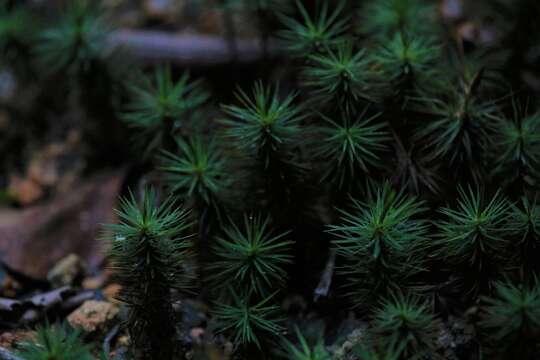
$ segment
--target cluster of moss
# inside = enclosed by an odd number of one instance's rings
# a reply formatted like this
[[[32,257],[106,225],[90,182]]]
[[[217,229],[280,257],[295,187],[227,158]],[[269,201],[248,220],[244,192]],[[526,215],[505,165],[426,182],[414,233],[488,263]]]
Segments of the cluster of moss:
[[[438,341],[448,315],[462,315],[468,307],[478,306],[478,346],[471,357],[506,358],[517,351],[523,359],[538,357],[540,333],[540,294],[538,257],[540,253],[540,207],[536,202],[540,177],[540,112],[527,91],[515,93],[509,85],[520,82],[513,72],[518,49],[475,46],[470,50],[439,22],[437,8],[428,0],[371,0],[360,3],[342,1],[296,2],[283,7],[281,2],[262,2],[256,6],[281,8],[277,32],[290,76],[278,82],[269,73],[249,89],[238,88],[235,99],[216,111],[210,91],[184,71],[178,78],[167,65],[126,85],[127,102],[116,107],[121,119],[131,130],[136,158],[156,175],[154,187],[122,200],[119,210],[120,224],[108,226],[109,253],[115,275],[123,287],[121,299],[129,307],[128,326],[134,358],[172,359],[179,354],[173,301],[187,291],[198,292],[211,303],[215,329],[233,341],[237,356],[248,358],[330,359],[323,339],[311,345],[299,329],[296,334],[298,345],[283,340],[288,325],[279,303],[293,291],[311,298],[327,258],[336,256],[335,283],[330,286],[330,302],[318,306],[341,309],[344,304],[369,320],[368,333],[354,356],[360,359],[434,359],[442,356]],[[100,16],[76,6],[61,24],[44,33],[39,51],[51,70],[81,74],[103,72],[100,45],[103,36]],[[284,342],[284,351],[276,351],[275,343]],[[496,11],[488,3],[484,11]],[[516,6],[534,6],[524,1]]]

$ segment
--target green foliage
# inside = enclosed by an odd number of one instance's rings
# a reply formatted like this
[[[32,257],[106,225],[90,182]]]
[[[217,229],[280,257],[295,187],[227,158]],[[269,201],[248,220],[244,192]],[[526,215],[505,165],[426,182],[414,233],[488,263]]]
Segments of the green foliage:
[[[348,189],[356,181],[358,176],[371,174],[373,170],[380,169],[382,160],[381,155],[387,148],[387,144],[390,140],[384,123],[374,123],[380,114],[366,116],[367,108],[354,120],[350,121],[346,117],[340,124],[323,115],[320,115],[325,123],[317,128],[317,137],[312,146],[315,158],[320,160],[324,171],[321,178],[321,182],[327,181],[338,186],[339,189]]]
[[[498,356],[494,358],[506,359],[510,358],[531,359],[537,347],[540,343],[540,288],[537,284],[530,286],[521,284],[517,286],[507,282],[495,284],[496,295],[492,297],[484,297],[481,309],[481,320],[479,324],[482,330],[486,332],[488,348]]]
[[[384,346],[380,344],[375,346],[371,345],[367,346],[363,344],[354,348],[353,351],[354,354],[358,360],[400,360],[403,352],[404,344],[396,345],[398,344],[394,343],[389,346],[386,345]],[[407,359],[413,360],[417,360],[418,358],[413,356]]]
[[[2,0],[0,3],[0,39],[3,44],[7,41],[12,40],[16,40],[25,35],[26,31],[24,27],[29,15],[25,8],[18,6],[9,6],[7,0]]]
[[[512,119],[501,119],[494,137],[493,145],[494,153],[492,173],[505,184],[511,184],[521,178],[533,186],[537,185],[540,180],[540,112],[529,116],[522,116],[522,112],[514,101],[514,111]]]
[[[429,193],[438,194],[441,192],[441,177],[439,172],[440,164],[434,164],[428,159],[418,154],[419,152],[413,144],[407,150],[403,145],[399,138],[395,135],[396,145],[396,150],[398,165],[392,178],[393,182],[400,184],[402,189],[406,189],[412,193],[418,195]]]
[[[162,157],[160,169],[165,173],[164,180],[169,186],[171,193],[180,194],[183,198],[192,199],[203,202],[205,206],[217,208],[220,200],[230,184],[230,178],[226,168],[226,160],[223,154],[212,138],[207,144],[201,136],[196,136],[191,138],[187,141],[181,138],[177,138],[176,141],[179,151],[178,155],[165,151]]]
[[[428,1],[420,0],[369,0],[361,10],[360,32],[381,39],[390,38],[399,31],[406,31],[412,33],[428,33],[433,32],[434,23],[433,21],[436,15],[435,6]]]
[[[438,334],[438,323],[428,304],[415,297],[400,295],[391,295],[387,300],[382,301],[380,306],[376,311],[372,320],[372,324],[375,341],[381,343],[380,348],[391,348],[393,344],[400,344],[402,347],[401,358],[408,359],[413,358],[432,359],[436,357],[436,341]]]
[[[398,32],[390,41],[379,46],[373,56],[373,60],[380,69],[381,80],[389,86],[391,91],[396,92],[405,88],[413,88],[418,87],[422,89],[428,88],[427,83],[431,82],[436,75],[436,70],[435,66],[440,54],[440,48],[434,44],[432,38],[425,36]]]
[[[457,206],[453,208],[443,208],[438,211],[443,215],[443,219],[435,223],[438,229],[435,242],[439,249],[439,258],[448,261],[462,269],[466,272],[465,279],[470,284],[467,293],[479,291],[498,270],[500,264],[505,264],[504,254],[508,246],[508,236],[511,229],[507,222],[509,203],[499,190],[494,196],[488,198],[483,191],[469,186],[467,190],[459,187],[459,195]]]
[[[223,228],[224,236],[217,237],[214,252],[217,257],[216,261],[208,267],[212,274],[210,278],[219,287],[231,287],[245,291],[242,293],[255,293],[261,295],[267,294],[269,290],[274,289],[283,284],[287,276],[284,266],[292,262],[290,253],[292,242],[285,239],[288,234],[287,232],[276,235],[269,229],[270,221],[269,217],[245,215],[243,227],[239,228],[235,223]]]
[[[17,60],[24,60],[24,56],[29,54],[21,54],[22,51],[27,52],[29,44],[34,34],[33,33],[34,28],[31,15],[25,8],[19,5],[13,6],[9,6],[7,0],[2,0],[0,3],[0,53],[2,57],[1,61],[16,64]]]
[[[287,355],[287,359],[292,360],[331,360],[332,356],[330,354],[326,349],[324,343],[324,341],[321,337],[314,345],[310,345],[299,329],[296,326],[295,331],[299,342],[299,346],[294,344],[289,341],[285,340],[283,345],[284,351]]]
[[[342,13],[345,5],[344,1],[339,1],[333,12],[329,12],[329,5],[327,1],[323,2],[317,15],[313,19],[308,13],[301,1],[297,0],[296,3],[302,19],[299,21],[291,17],[281,15],[280,18],[285,28],[278,34],[282,40],[289,55],[296,57],[306,57],[312,54],[321,53],[343,41],[344,34],[347,31],[349,18]]]
[[[288,10],[289,7],[288,0],[225,0],[224,2],[226,7],[238,7],[243,6],[249,10],[256,11],[281,11]]]
[[[339,255],[343,256],[349,263],[342,271],[347,277],[347,284],[350,291],[349,295],[355,306],[370,304],[374,300],[402,290],[410,286],[412,277],[422,271],[422,262],[421,250],[426,244],[428,227],[426,222],[416,217],[424,211],[422,203],[404,193],[392,190],[389,184],[385,183],[382,187],[372,191],[363,202],[352,200],[351,211],[341,210],[341,225],[329,225],[329,232],[337,238],[333,242]]]
[[[43,31],[35,48],[36,56],[43,71],[49,74],[61,71],[69,71],[78,75],[91,73],[97,63],[104,61],[106,52],[106,39],[110,31],[106,23],[104,14],[95,3],[88,0],[76,0],[68,2],[65,11],[55,25]]]
[[[65,324],[55,324],[57,325],[38,326],[36,330],[36,336],[35,340],[22,342],[20,346],[21,348],[17,355],[26,360],[92,360],[93,358],[90,352],[91,348],[83,343],[80,338],[80,331],[70,328]]]
[[[132,83],[129,87],[131,98],[124,111],[122,118],[128,126],[135,130],[134,139],[136,146],[144,151],[145,156],[152,155],[155,150],[161,148],[178,130],[188,126],[197,109],[209,99],[209,94],[202,89],[200,81],[192,81],[187,71],[175,82],[172,77],[170,67],[166,66],[157,68],[153,76],[143,76],[140,82]]]
[[[122,76],[112,68],[110,30],[96,0],[73,0],[56,23],[48,24],[35,43],[35,60],[56,78],[28,85],[19,73],[3,93],[0,130],[9,134],[6,151],[28,135],[40,134],[44,124],[13,131],[13,119],[38,117],[71,118],[82,106],[87,113],[68,125],[82,126],[81,149],[100,148],[106,124],[116,124],[112,105],[127,100],[119,116],[132,131],[142,165],[130,173],[129,180],[149,179],[166,187],[162,202],[155,191],[145,190],[140,202],[132,194],[120,201],[119,224],[108,226],[109,255],[115,279],[123,288],[118,298],[127,306],[126,324],[132,346],[129,358],[171,359],[180,356],[181,334],[176,308],[178,297],[191,288],[191,281],[200,266],[203,301],[217,299],[210,321],[252,360],[279,354],[267,345],[284,338],[276,292],[288,287],[296,293],[280,297],[292,323],[305,317],[331,323],[334,331],[344,325],[341,294],[357,309],[359,319],[370,309],[371,323],[355,354],[346,353],[356,359],[437,359],[435,340],[441,324],[428,303],[415,296],[430,289],[443,313],[462,318],[467,307],[480,305],[478,328],[485,340],[489,358],[538,358],[540,331],[540,291],[536,279],[540,273],[540,207],[536,201],[540,172],[540,117],[535,100],[524,112],[515,101],[512,109],[500,83],[490,82],[488,70],[501,64],[500,78],[525,94],[534,93],[538,52],[534,47],[533,25],[520,13],[539,8],[532,0],[520,0],[513,18],[500,27],[504,17],[477,18],[466,9],[462,17],[475,26],[471,36],[452,18],[439,28],[435,20],[438,3],[432,0],[295,0],[214,0],[212,13],[221,14],[229,51],[237,50],[230,63],[211,71],[218,98],[227,98],[231,80],[243,83],[255,73],[263,79],[285,78],[286,92],[277,84],[256,82],[251,90],[238,90],[234,104],[222,106],[224,119],[216,124],[209,93],[185,71],[177,75],[165,65],[123,87]],[[8,78],[15,69],[16,53],[34,41],[28,28],[30,10],[14,0],[0,0],[0,49]],[[22,350],[58,353],[34,358],[88,358],[88,348],[62,328],[38,329],[38,341]],[[283,346],[289,358],[297,360],[331,359],[323,338],[311,343],[299,330]],[[262,63],[255,56],[244,59],[244,41],[235,42],[237,20],[260,24]],[[78,81],[75,93],[59,86],[61,96],[47,87],[74,74]],[[188,231],[194,228],[184,207],[196,214],[198,257],[194,257]],[[274,49],[293,59],[286,65],[273,61]],[[524,279],[521,286],[495,282],[504,276]],[[56,138],[62,124],[52,126],[42,138]],[[511,0],[493,0],[489,5],[470,2],[463,6],[488,7]],[[185,10],[194,15],[202,1],[190,1]],[[465,344],[443,350],[460,357]],[[0,162],[7,174],[23,165]],[[270,40],[276,34],[284,47],[276,50]],[[471,182],[479,187],[457,188],[457,184]],[[433,210],[442,203],[450,204],[437,212]],[[0,183],[7,184],[9,176],[0,176]],[[110,142],[122,148],[123,139]],[[511,204],[506,197],[522,201]],[[516,44],[503,43],[516,37]],[[181,206],[174,195],[186,202]]]
[[[520,201],[520,206],[513,204],[509,215],[508,226],[512,231],[516,240],[512,244],[515,250],[515,262],[520,269],[522,274],[526,277],[530,274],[540,274],[540,264],[538,264],[538,259],[540,255],[540,207],[535,201],[531,201],[524,197]]]
[[[355,51],[351,42],[346,42],[337,46],[336,50],[329,50],[323,53],[310,56],[308,65],[305,66],[303,70],[304,85],[311,89],[311,101],[317,106],[323,106],[329,104],[338,105],[348,114],[352,114],[360,101],[372,100],[375,98],[373,86],[374,76],[373,71],[370,70],[371,65],[364,49]]]
[[[472,79],[464,78],[460,80],[460,85],[458,89],[449,84],[445,91],[448,94],[440,98],[432,98],[428,97],[420,99],[421,107],[420,111],[433,119],[421,124],[413,136],[413,140],[423,144],[429,159],[433,160],[446,159],[448,168],[462,167],[477,179],[481,177],[481,166],[483,162],[485,150],[489,147],[490,137],[496,122],[495,114],[497,110],[495,101],[483,101],[479,95],[479,88],[483,72],[476,73]]]
[[[152,190],[145,190],[140,205],[132,194],[129,198],[120,199],[120,208],[117,212],[120,224],[107,225],[107,229],[111,234],[106,238],[112,243],[109,252],[114,276],[122,288],[119,299],[128,305],[129,311],[127,323],[135,353],[142,357],[156,357],[162,359],[171,359],[175,351],[174,334],[176,334],[171,289],[185,291],[188,287],[187,259],[189,258],[191,245],[184,233],[192,225],[188,219],[189,214],[178,206],[175,199],[171,197],[158,206],[156,192]]]
[[[299,124],[303,117],[300,106],[293,105],[296,95],[289,95],[280,101],[277,89],[263,86],[262,82],[257,82],[253,89],[253,93],[251,97],[241,90],[236,95],[241,106],[231,105],[223,106],[224,111],[229,115],[229,119],[223,120],[223,124],[227,127],[226,136],[236,142],[238,146],[248,154],[263,163],[265,169],[269,167],[274,158],[290,158],[290,149],[294,144],[300,134]]]
[[[219,325],[219,330],[222,332],[230,333],[235,344],[246,347],[252,345],[260,349],[262,345],[262,340],[272,336],[278,336],[283,329],[280,323],[283,321],[275,316],[280,307],[268,304],[274,296],[269,296],[255,304],[250,304],[250,295],[240,296],[232,291],[233,300],[233,304],[217,304],[213,312]]]

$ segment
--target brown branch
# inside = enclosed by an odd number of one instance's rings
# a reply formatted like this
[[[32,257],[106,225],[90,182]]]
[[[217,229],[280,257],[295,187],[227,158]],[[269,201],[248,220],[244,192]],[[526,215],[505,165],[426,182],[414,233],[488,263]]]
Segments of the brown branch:
[[[178,35],[160,31],[136,30],[121,30],[112,34],[109,40],[111,48],[124,50],[131,54],[137,61],[145,63],[156,63],[169,62],[177,65],[192,66],[208,66],[221,65],[233,62],[242,64],[255,62],[261,60],[265,56],[274,57],[279,53],[275,42],[270,42],[266,56],[259,39],[236,39],[235,53],[233,53],[229,44],[223,37],[199,35]]]

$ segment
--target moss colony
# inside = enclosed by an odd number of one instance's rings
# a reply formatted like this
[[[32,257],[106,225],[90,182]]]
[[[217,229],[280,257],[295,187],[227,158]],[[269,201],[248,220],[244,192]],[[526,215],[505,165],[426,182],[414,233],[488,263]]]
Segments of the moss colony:
[[[135,67],[122,66],[129,55],[109,51],[106,39],[111,31],[105,17],[89,2],[71,2],[64,14],[35,34],[25,26],[26,7],[5,5],[2,11],[1,44],[5,62],[28,76],[45,76],[75,90],[70,99],[80,105],[89,120],[82,131],[89,144],[98,144],[102,133],[129,135],[132,142],[121,141],[122,150],[146,185],[134,186],[118,207],[119,224],[107,226],[104,236],[113,274],[122,287],[120,298],[128,311],[123,325],[130,336],[128,358],[166,360],[199,355],[180,341],[178,301],[196,297],[211,307],[206,330],[215,344],[231,341],[230,357],[241,359],[540,359],[540,206],[537,201],[540,177],[540,115],[537,94],[520,75],[538,46],[536,17],[539,11],[537,1],[481,1],[472,6],[477,26],[494,37],[463,39],[436,2],[419,0],[311,1],[270,1],[223,2],[229,15],[241,7],[260,19],[261,40],[269,54],[279,50],[278,60],[268,54],[261,67],[240,75],[237,89],[204,80],[204,71],[190,74],[186,69],[161,64],[138,74]],[[59,327],[39,330],[38,343],[25,346],[21,354],[29,359],[83,359],[88,351],[73,334]],[[466,341],[454,342],[464,322],[469,332]],[[344,345],[347,326],[355,328],[358,336]],[[115,152],[114,147],[95,156],[94,162]],[[74,352],[74,356],[58,355],[60,347]],[[447,347],[443,341],[451,336],[454,344]],[[27,61],[30,52],[37,63]]]

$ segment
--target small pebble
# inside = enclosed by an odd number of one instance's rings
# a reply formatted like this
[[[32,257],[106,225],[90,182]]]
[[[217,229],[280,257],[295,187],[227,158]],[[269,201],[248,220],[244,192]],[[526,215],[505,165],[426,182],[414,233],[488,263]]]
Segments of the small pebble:
[[[70,314],[67,318],[70,325],[77,328],[81,328],[86,333],[94,333],[98,332],[104,334],[107,332],[117,316],[119,312],[119,307],[115,304],[103,301],[89,300],[84,302],[81,306]]]
[[[71,254],[58,261],[52,268],[47,275],[47,278],[51,284],[55,287],[70,286],[75,284],[77,280],[81,279],[86,270],[86,264],[77,254]]]

